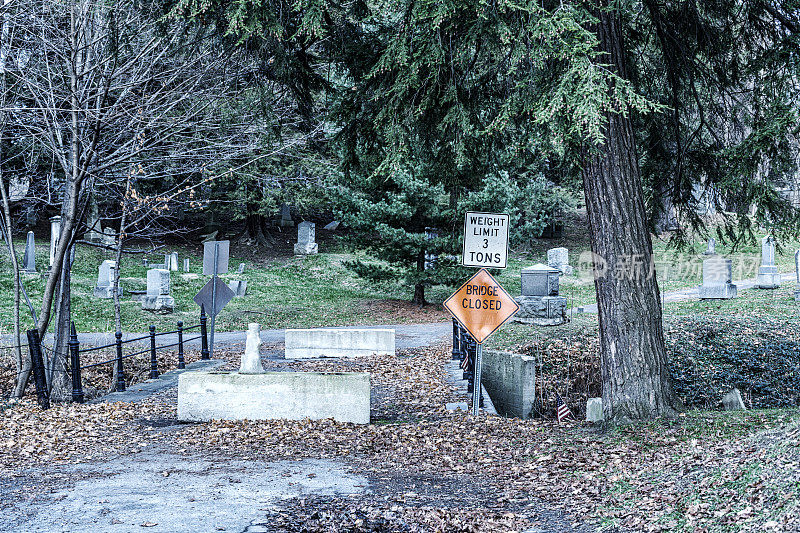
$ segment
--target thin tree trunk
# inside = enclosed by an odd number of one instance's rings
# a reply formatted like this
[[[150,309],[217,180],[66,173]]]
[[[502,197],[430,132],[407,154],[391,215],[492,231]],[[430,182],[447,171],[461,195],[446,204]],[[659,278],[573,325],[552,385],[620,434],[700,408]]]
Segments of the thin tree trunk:
[[[425,287],[424,283],[417,282],[414,287],[414,293],[412,303],[421,306],[425,306],[427,303],[425,299]],[[425,254],[423,250],[418,257],[417,262],[417,272],[421,274],[424,270],[425,262]]]
[[[30,357],[23,357],[20,329],[20,311],[21,283],[18,259],[14,249],[12,237],[13,233],[9,194],[2,166],[0,166],[0,191],[2,191],[3,213],[6,236],[13,272],[13,319],[15,354],[16,381],[13,396],[17,398],[22,396],[25,383],[20,379],[25,369],[31,367]],[[0,45],[0,97],[6,102],[7,86],[5,75],[7,59],[10,51],[10,18],[9,8],[10,0],[3,0],[4,9]],[[0,112],[0,162],[4,156],[4,145],[6,125],[6,113]]]
[[[583,179],[591,234],[592,250],[608,268],[606,275],[597,275],[595,282],[599,311],[603,405],[606,421],[616,424],[674,414],[674,396],[670,379],[663,333],[659,289],[649,267],[652,260],[652,244],[646,221],[644,201],[630,117],[617,113],[608,113],[605,145],[595,152],[586,151],[584,155]],[[598,33],[601,49],[609,55],[598,60],[610,64],[625,78],[625,57],[619,21],[611,10],[599,9]]]

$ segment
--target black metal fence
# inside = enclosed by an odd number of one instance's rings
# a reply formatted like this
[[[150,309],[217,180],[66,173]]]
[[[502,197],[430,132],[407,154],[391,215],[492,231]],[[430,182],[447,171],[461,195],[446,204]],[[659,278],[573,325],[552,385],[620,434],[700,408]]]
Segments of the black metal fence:
[[[185,343],[201,339],[201,361],[210,359],[207,328],[207,316],[202,306],[199,324],[184,328],[183,321],[178,321],[176,330],[157,333],[155,325],[149,325],[149,334],[123,341],[121,331],[115,332],[115,342],[105,345],[81,349],[74,322],[71,323],[71,332],[68,344],[70,355],[70,370],[72,381],[72,402],[83,403],[84,397],[81,376],[81,370],[108,364],[116,365],[116,381],[113,389],[119,393],[125,390],[124,360],[147,353],[150,355],[150,362],[149,378],[154,379],[159,377],[157,358],[157,351],[174,347],[178,348],[178,369],[185,369]],[[33,371],[38,401],[41,407],[45,409],[49,408],[49,396],[47,392],[40,337],[37,330],[31,330],[27,332],[33,364]],[[117,353],[114,358],[81,366],[80,362],[81,354],[115,347]],[[123,346],[149,339],[149,347],[132,353],[124,354]],[[177,334],[177,341],[167,344],[157,345],[157,337]],[[199,330],[199,335],[184,339],[184,333]]]
[[[474,369],[477,352],[477,343],[467,330],[460,325],[456,319],[453,319],[453,339],[452,360],[460,360],[460,367],[463,371],[462,375],[462,379],[468,381],[468,392],[472,393],[474,389],[475,375]]]

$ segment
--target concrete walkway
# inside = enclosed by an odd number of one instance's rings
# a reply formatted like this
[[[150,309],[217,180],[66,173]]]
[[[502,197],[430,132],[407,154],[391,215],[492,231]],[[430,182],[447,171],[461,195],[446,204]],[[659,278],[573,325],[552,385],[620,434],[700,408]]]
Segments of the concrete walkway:
[[[668,292],[662,296],[665,302],[670,303],[699,299],[699,286]],[[742,280],[736,280],[732,282],[737,288],[737,292],[753,289],[756,283],[756,278]],[[583,313],[597,313],[597,304],[591,304],[583,306]],[[795,274],[791,273],[783,273],[781,279],[782,283],[795,280]],[[570,310],[574,315],[579,312],[577,307]]]

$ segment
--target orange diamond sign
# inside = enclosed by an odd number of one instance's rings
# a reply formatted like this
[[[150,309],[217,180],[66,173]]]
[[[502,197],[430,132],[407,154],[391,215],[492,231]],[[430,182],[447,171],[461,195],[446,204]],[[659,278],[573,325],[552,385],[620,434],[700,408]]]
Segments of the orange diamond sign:
[[[497,330],[504,323],[518,311],[519,307],[515,301],[489,273],[486,269],[481,269],[444,302],[444,306],[473,337],[477,343],[481,343]]]

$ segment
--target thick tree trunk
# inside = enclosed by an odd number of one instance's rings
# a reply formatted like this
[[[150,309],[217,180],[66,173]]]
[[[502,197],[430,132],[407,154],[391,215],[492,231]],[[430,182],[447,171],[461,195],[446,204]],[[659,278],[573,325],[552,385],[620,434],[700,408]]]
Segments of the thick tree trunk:
[[[605,144],[597,151],[585,151],[583,177],[593,252],[608,266],[604,276],[599,271],[595,281],[599,313],[604,413],[607,421],[616,424],[674,414],[674,397],[670,379],[663,333],[659,289],[649,267],[652,260],[652,244],[646,221],[646,213],[630,118],[618,113],[608,113]],[[598,32],[602,50],[610,55],[600,57],[599,61],[611,64],[621,76],[625,76],[623,43],[619,22],[612,11],[600,10]]]

